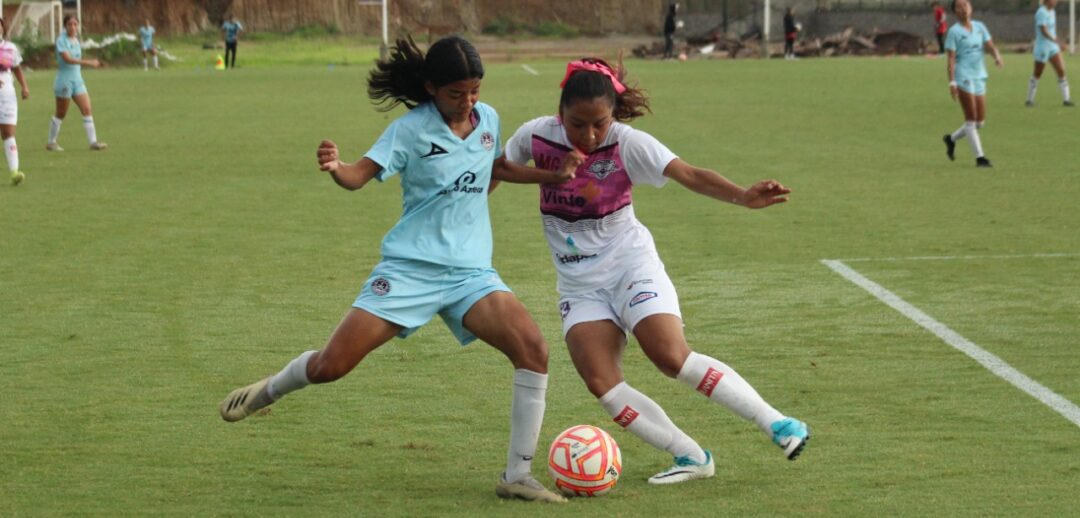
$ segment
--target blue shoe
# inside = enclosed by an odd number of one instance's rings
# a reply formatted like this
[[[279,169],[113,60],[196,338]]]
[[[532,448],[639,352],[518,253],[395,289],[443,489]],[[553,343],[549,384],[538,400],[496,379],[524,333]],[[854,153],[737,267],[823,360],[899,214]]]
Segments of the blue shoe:
[[[773,442],[784,449],[785,457],[789,460],[795,460],[797,456],[801,453],[810,438],[810,433],[805,423],[796,419],[788,417],[775,422],[770,426],[773,433]]]
[[[702,464],[694,461],[688,457],[676,457],[674,460],[675,466],[653,476],[648,479],[648,483],[656,485],[673,484],[696,479],[707,478],[714,476],[715,468],[712,456],[710,450],[704,450],[706,457],[706,461]]]

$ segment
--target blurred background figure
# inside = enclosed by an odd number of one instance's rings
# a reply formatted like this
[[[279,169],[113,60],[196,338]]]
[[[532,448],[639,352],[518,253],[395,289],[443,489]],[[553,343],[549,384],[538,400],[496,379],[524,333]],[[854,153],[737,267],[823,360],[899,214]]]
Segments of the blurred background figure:
[[[678,8],[678,2],[669,4],[664,23],[664,29],[665,47],[663,59],[672,59],[675,57],[674,48],[674,34],[677,28],[676,15]]]
[[[945,35],[947,31],[947,24],[946,26],[947,15],[945,9],[939,2],[935,0],[931,4],[933,11],[935,35],[939,44],[939,54],[943,55],[945,52]]]

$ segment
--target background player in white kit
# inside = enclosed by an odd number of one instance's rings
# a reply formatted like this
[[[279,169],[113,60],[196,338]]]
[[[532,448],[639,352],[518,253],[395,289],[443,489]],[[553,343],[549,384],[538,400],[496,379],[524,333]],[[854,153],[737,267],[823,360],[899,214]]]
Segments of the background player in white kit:
[[[750,208],[761,208],[786,201],[787,188],[772,180],[760,181],[746,190],[714,172],[687,164],[652,136],[621,123],[642,115],[650,108],[643,92],[622,84],[623,68],[614,69],[599,59],[584,59],[568,64],[557,116],[545,116],[524,124],[507,143],[505,160],[522,165],[533,159],[538,168],[553,170],[569,155],[588,154],[570,182],[541,185],[541,209],[544,229],[557,271],[563,330],[572,361],[587,387],[615,422],[651,445],[674,455],[676,465],[648,479],[652,484],[667,484],[714,476],[713,456],[677,427],[658,404],[626,383],[620,366],[627,333],[633,333],[648,358],[663,372],[752,422],[785,451],[786,459],[796,459],[810,437],[806,425],[775,410],[732,368],[711,357],[691,351],[685,339],[677,295],[656,250],[651,233],[635,218],[630,189],[636,184],[663,185],[669,177],[696,193]],[[519,178],[496,167],[497,179],[521,182]]]
[[[0,137],[3,141],[4,152],[9,168],[12,185],[18,185],[25,179],[25,175],[20,169],[18,151],[15,138],[18,113],[18,107],[13,80],[17,80],[20,86],[22,99],[28,99],[29,91],[21,67],[22,58],[19,49],[11,42],[7,40],[8,29],[6,21],[0,18],[0,26],[2,26],[2,38],[0,38]]]

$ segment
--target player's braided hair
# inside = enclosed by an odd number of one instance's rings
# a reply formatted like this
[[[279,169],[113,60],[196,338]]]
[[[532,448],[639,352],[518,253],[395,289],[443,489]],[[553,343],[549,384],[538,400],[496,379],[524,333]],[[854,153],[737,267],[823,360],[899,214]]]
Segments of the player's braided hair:
[[[426,57],[410,36],[397,39],[390,51],[389,60],[378,61],[368,80],[368,95],[381,111],[388,111],[403,103],[409,110],[433,98],[424,87],[427,81],[438,87],[466,79],[483,78],[484,70],[479,54],[473,45],[463,38],[456,36],[450,36],[440,39],[429,48]]]
[[[607,67],[626,88],[623,93],[617,94],[610,78],[601,73],[587,70],[579,70],[570,75],[563,87],[560,102],[560,107],[567,107],[579,100],[590,100],[602,97],[608,98],[613,107],[613,118],[623,123],[644,115],[651,110],[646,92],[626,83],[625,79],[626,71],[620,58],[614,67],[602,60],[595,58],[585,58],[590,61]]]

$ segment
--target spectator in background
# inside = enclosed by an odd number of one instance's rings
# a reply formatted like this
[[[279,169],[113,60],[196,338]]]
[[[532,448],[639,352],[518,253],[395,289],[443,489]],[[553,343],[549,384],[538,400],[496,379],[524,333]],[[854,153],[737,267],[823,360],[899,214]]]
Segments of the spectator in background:
[[[235,68],[235,64],[238,38],[238,34],[244,30],[243,26],[236,20],[235,15],[229,14],[226,21],[222,26],[222,30],[224,34],[226,50],[225,57],[225,61],[226,67]],[[230,52],[231,54],[231,62],[230,59]]]
[[[947,30],[946,22],[947,18],[945,8],[936,0],[931,3],[933,10],[935,33],[939,46],[939,54],[945,54],[945,37]]]
[[[674,34],[676,30],[676,15],[678,8],[678,3],[670,3],[668,9],[664,23],[664,29],[665,47],[663,59],[674,59],[675,55],[674,50]]]
[[[794,17],[794,7],[788,7],[783,18],[785,38],[785,59],[796,59],[794,51],[794,45],[797,35],[801,28],[800,24],[796,23]]]

